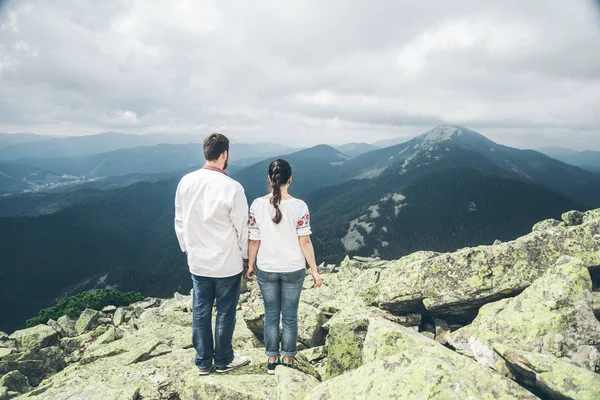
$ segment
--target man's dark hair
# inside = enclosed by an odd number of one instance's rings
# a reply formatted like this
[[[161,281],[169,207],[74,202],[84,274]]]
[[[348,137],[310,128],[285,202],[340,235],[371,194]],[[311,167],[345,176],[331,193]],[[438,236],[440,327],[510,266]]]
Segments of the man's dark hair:
[[[207,161],[216,161],[225,151],[229,151],[229,141],[226,136],[218,133],[214,133],[205,138],[203,145],[203,150],[204,156]]]

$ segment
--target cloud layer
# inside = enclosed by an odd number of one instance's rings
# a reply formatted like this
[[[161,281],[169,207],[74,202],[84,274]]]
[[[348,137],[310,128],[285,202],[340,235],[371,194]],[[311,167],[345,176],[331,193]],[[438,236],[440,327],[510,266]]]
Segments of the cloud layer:
[[[0,131],[32,131],[37,133],[78,135],[110,130],[129,132],[225,132],[240,142],[274,141],[296,146],[323,142],[373,141],[399,136],[412,136],[440,123],[459,123],[475,129],[501,143],[523,147],[558,145],[580,148],[600,148],[600,14],[591,0],[549,0],[482,2],[477,0],[400,2],[383,0],[281,1],[178,0],[173,2],[140,0],[70,1],[63,2],[11,0],[0,3]]]

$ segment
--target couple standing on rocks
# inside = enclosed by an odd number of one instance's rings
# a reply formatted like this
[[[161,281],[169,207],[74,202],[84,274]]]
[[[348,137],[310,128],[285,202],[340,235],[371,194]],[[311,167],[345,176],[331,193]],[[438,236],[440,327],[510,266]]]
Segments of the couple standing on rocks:
[[[255,200],[249,210],[243,187],[225,173],[229,159],[229,140],[223,135],[214,133],[204,139],[203,150],[206,163],[202,168],[183,177],[177,188],[175,203],[175,229],[181,249],[186,253],[193,284],[193,342],[196,352],[195,362],[201,375],[208,375],[214,368],[219,374],[250,363],[250,358],[234,353],[232,346],[242,275],[247,279],[257,279],[262,295],[265,309],[264,336],[267,358],[267,371],[272,374],[278,364],[293,368],[298,334],[298,308],[301,291],[306,274],[305,267],[307,261],[316,287],[322,286],[322,279],[318,272],[311,240],[310,216],[307,204],[287,193],[292,180],[292,169],[287,161],[278,158],[269,165],[268,176],[271,192]],[[216,299],[217,310],[214,339],[212,327],[212,309]],[[280,317],[282,325],[280,354]]]

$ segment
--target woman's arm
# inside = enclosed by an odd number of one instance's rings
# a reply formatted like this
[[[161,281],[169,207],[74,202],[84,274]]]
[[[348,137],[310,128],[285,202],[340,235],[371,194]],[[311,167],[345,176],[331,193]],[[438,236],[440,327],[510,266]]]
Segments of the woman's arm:
[[[246,273],[246,279],[256,279],[255,272],[256,268],[255,267],[256,260],[261,241],[259,240],[249,240],[248,249],[248,269]]]
[[[322,286],[322,279],[320,275],[317,270],[317,266],[314,252],[314,248],[310,236],[306,235],[307,236],[299,236],[299,243],[303,254],[310,267],[310,272],[313,278],[315,288]]]

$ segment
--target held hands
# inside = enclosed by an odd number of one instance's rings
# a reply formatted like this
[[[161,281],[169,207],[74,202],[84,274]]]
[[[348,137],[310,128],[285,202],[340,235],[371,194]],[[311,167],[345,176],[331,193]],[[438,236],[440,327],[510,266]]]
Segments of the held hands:
[[[314,283],[314,288],[318,288],[322,286],[323,282],[322,278],[316,269],[312,269],[311,267],[310,274],[312,275]]]
[[[250,265],[248,264],[244,269],[244,277],[248,280],[252,280],[256,279],[256,273],[255,275],[256,270],[254,265]]]

